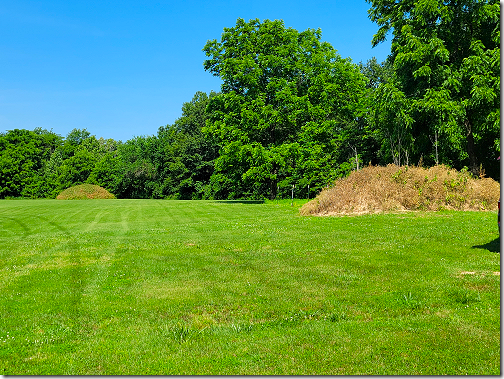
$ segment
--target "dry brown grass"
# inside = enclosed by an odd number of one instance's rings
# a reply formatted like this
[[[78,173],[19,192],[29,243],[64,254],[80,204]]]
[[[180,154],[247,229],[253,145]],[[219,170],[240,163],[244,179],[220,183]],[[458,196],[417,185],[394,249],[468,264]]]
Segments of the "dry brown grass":
[[[115,196],[109,192],[105,189],[99,186],[90,184],[83,184],[68,188],[61,192],[55,199],[62,200],[75,200],[98,199],[115,199]]]
[[[408,166],[400,167],[392,164],[385,167],[377,166],[369,166],[358,171],[352,172],[350,176],[336,181],[333,187],[324,190],[313,200],[307,203],[301,208],[300,213],[304,215],[336,215],[372,213],[417,210],[435,211],[442,210],[496,210],[500,192],[500,184],[491,178],[474,179],[468,172],[458,171],[441,165],[428,168]]]

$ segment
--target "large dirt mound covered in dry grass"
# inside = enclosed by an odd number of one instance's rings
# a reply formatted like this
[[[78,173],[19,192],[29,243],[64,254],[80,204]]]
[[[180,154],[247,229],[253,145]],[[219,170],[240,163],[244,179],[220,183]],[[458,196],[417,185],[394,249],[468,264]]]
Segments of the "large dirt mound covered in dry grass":
[[[55,199],[62,200],[76,200],[99,199],[115,199],[115,196],[109,192],[105,189],[99,186],[90,184],[83,184],[68,188],[61,192]]]
[[[375,166],[369,166],[354,172],[346,178],[337,180],[332,188],[325,189],[313,200],[307,203],[299,210],[302,215],[336,215],[372,213],[414,210],[425,210],[429,211],[446,210],[495,210],[500,196],[500,184],[491,178],[475,178],[468,172],[454,170],[442,165],[429,168],[389,165],[385,167]]]

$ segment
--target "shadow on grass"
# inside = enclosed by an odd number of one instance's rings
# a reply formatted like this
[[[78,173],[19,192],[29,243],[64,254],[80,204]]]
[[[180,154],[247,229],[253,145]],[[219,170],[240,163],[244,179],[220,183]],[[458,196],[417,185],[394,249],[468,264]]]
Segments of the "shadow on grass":
[[[263,200],[215,200],[215,202],[222,203],[234,203],[251,204],[263,204],[266,202]]]
[[[483,245],[477,245],[471,247],[473,248],[485,249],[491,252],[498,253],[500,253],[500,236],[495,239],[494,240]]]

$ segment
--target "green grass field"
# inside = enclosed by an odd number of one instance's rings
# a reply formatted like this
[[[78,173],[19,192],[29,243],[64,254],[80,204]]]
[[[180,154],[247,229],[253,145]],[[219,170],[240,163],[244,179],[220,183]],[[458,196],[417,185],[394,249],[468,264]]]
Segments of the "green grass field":
[[[238,375],[295,374],[494,375],[500,374],[500,251],[496,212],[411,213],[346,217],[304,217],[297,215],[301,202],[268,202],[264,204],[238,202],[130,200],[57,201],[53,200],[14,200],[0,202],[0,375],[65,375],[234,374]]]

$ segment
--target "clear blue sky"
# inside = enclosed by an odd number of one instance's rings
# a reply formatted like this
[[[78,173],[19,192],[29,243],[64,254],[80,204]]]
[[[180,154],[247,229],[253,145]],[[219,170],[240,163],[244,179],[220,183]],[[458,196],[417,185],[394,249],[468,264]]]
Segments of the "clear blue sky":
[[[221,82],[203,69],[204,54],[202,49],[208,39],[220,39],[224,27],[234,27],[237,19],[282,19],[287,27],[292,27],[300,31],[310,28],[322,28],[322,40],[329,42],[343,57],[350,57],[355,63],[364,62],[374,56],[381,62],[390,53],[390,41],[372,49],[370,40],[378,27],[368,19],[369,4],[362,0],[303,1],[299,0],[210,1],[206,0],[167,1],[47,0],[34,1],[19,0],[1,0],[0,5],[0,127],[0,133],[17,128],[32,130],[38,126],[64,136],[74,128],[87,129],[93,136],[125,141],[139,135],[155,135],[160,126],[173,123],[181,114],[182,104],[191,100],[196,91],[219,91]]]

